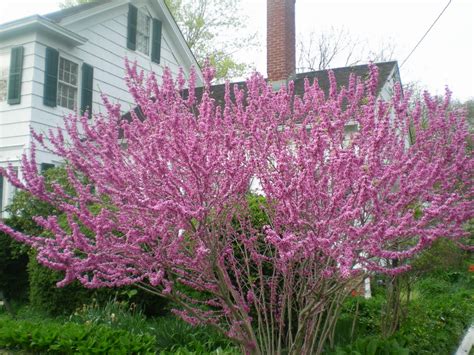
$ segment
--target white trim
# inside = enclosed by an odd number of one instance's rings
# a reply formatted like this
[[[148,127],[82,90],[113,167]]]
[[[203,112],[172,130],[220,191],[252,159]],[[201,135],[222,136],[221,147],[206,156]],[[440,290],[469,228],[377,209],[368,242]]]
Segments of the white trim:
[[[87,39],[61,26],[56,24],[45,18],[39,15],[35,15],[1,25],[0,26],[0,39],[6,37],[17,34],[17,33],[31,30],[35,31],[42,30],[50,34],[55,35],[61,39],[74,46],[78,46],[87,42]]]

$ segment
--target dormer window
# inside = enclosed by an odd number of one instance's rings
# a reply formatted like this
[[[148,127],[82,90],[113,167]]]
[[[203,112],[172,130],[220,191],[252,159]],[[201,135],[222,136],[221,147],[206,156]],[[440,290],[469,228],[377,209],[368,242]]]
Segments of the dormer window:
[[[138,11],[137,18],[137,28],[136,49],[146,55],[149,55],[150,44],[151,34],[151,18],[146,14],[142,11]]]

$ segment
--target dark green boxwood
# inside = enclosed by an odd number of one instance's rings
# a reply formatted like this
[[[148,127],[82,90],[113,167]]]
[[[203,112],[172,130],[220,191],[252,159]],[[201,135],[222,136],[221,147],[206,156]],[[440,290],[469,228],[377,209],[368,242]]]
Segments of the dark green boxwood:
[[[63,274],[59,272],[47,268],[41,265],[37,262],[35,253],[31,251],[28,265],[29,283],[29,295],[30,305],[34,308],[52,315],[60,315],[69,314],[84,304],[90,303],[94,295],[94,290],[90,290],[85,288],[76,281],[62,288],[58,288],[56,284],[63,279]]]
[[[28,278],[27,269],[28,257],[21,244],[13,240],[10,236],[0,233],[0,290],[8,300],[20,302],[26,301],[28,289]]]

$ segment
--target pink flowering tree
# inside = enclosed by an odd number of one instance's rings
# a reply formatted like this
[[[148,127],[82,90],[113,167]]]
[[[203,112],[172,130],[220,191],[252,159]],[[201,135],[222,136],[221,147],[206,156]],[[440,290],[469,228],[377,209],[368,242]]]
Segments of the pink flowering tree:
[[[35,133],[36,143],[67,161],[68,190],[58,184],[46,185],[35,160],[35,145],[23,159],[21,181],[11,169],[1,171],[14,185],[51,204],[67,216],[67,226],[54,217],[35,219],[52,237],[26,236],[0,223],[0,230],[38,250],[38,261],[51,268],[64,271],[65,277],[57,286],[63,286],[76,279],[87,287],[108,287],[134,284],[155,294],[169,298],[177,304],[175,313],[190,323],[212,325],[240,345],[247,354],[281,353],[298,354],[321,353],[328,339],[332,338],[341,304],[361,274],[375,272],[395,275],[409,269],[409,261],[438,238],[445,237],[460,241],[467,236],[463,224],[474,216],[473,160],[466,143],[470,138],[462,112],[450,112],[449,91],[443,101],[425,95],[424,101],[409,106],[409,95],[403,97],[398,86],[390,103],[376,100],[377,68],[371,65],[368,82],[352,76],[347,87],[338,90],[333,74],[328,96],[317,84],[306,82],[304,96],[295,97],[292,83],[275,93],[258,73],[248,80],[245,91],[227,85],[224,103],[218,106],[210,94],[211,69],[205,69],[206,84],[201,96],[194,91],[194,75],[186,82],[181,73],[175,81],[167,71],[160,85],[153,74],[146,78],[127,62],[127,85],[143,115],[124,121],[119,107],[103,97],[107,113],[103,115],[65,118],[65,130],[50,131],[47,137]],[[260,229],[252,223],[248,200],[250,181],[258,181],[266,200],[259,206],[269,224]]]

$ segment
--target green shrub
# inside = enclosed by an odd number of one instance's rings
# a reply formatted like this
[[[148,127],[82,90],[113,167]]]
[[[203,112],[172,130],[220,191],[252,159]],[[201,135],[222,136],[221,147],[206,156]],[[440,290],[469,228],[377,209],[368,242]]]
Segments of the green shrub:
[[[160,297],[148,293],[144,291],[135,289],[131,286],[119,288],[86,289],[77,280],[64,287],[58,288],[55,284],[63,279],[63,273],[49,269],[39,264],[36,259],[35,253],[31,251],[28,265],[29,287],[29,295],[30,305],[38,310],[54,316],[61,315],[68,315],[84,305],[89,305],[95,302],[102,306],[107,305],[110,300],[125,301],[130,304],[134,304],[149,316],[163,315],[167,313],[166,305],[167,301]]]
[[[135,288],[133,285],[117,289],[110,289],[116,292],[115,298],[120,301],[126,301],[131,304],[135,304],[141,310],[145,316],[150,317],[163,316],[169,314],[169,310],[168,306],[169,302],[168,300],[164,298],[143,290]]]
[[[142,312],[135,304],[124,301],[109,300],[105,305],[101,306],[95,301],[88,305],[84,304],[81,308],[76,310],[69,318],[69,320],[78,323],[98,325],[106,325],[112,328],[123,329],[135,334],[143,334],[148,332],[149,328],[146,318]]]
[[[71,323],[62,324],[54,322],[35,322],[23,320],[14,320],[4,317],[0,317],[0,348],[37,352],[58,353],[87,353],[142,354],[155,352],[155,338],[150,335],[142,335],[132,334],[123,330],[112,329],[106,326],[100,325],[81,324]]]
[[[393,339],[383,339],[379,337],[375,336],[369,336],[367,337],[363,337],[358,339],[353,343],[344,347],[336,347],[335,351],[330,352],[335,355],[344,355],[348,354],[353,355],[407,355],[411,352],[409,349],[401,345],[397,340]]]
[[[446,293],[433,297],[423,297],[412,302],[407,319],[402,324],[400,329],[396,335],[397,339],[403,339],[409,346],[411,353],[416,354],[448,354],[453,352],[459,343],[466,328],[470,325],[473,320],[474,314],[474,293],[461,290],[456,293]]]
[[[249,205],[251,222],[252,226],[257,229],[261,229],[264,226],[269,224],[269,218],[266,213],[264,209],[267,205],[265,197],[260,195],[250,194],[247,199]]]
[[[23,307],[18,314],[19,321],[15,325],[24,323],[31,324],[37,324],[40,328],[44,325],[53,332],[57,328],[68,327],[72,324],[79,326],[73,329],[95,329],[103,327],[109,330],[124,331],[131,337],[138,336],[154,336],[153,350],[160,354],[240,354],[239,350],[230,341],[210,327],[192,326],[173,316],[159,317],[147,319],[140,310],[125,302],[110,301],[105,306],[101,306],[96,303],[78,309],[74,314],[68,317],[59,317],[52,319],[48,316],[30,307]],[[5,342],[5,335],[2,336],[2,322],[7,321],[3,327],[7,327],[13,324],[10,318],[0,315],[0,349],[7,346]],[[12,342],[7,345],[18,349],[33,350],[25,345],[20,346]],[[78,347],[76,338],[68,337],[71,349]]]
[[[463,261],[466,257],[466,251],[460,249],[454,241],[442,238],[435,241],[431,246],[416,257],[412,262],[412,269],[409,273],[434,273],[438,272],[443,273],[462,267]]]
[[[61,288],[57,288],[56,284],[63,279],[62,273],[47,268],[41,265],[37,262],[35,253],[31,251],[28,265],[29,285],[29,295],[30,305],[38,310],[43,311],[52,315],[62,315],[69,314],[85,303],[89,303],[94,296],[94,291],[84,288],[79,282],[75,281],[71,284]]]
[[[448,354],[453,352],[458,345],[465,331],[474,320],[474,274],[467,272],[467,264],[473,260],[465,257],[460,263],[460,268],[448,268],[444,271],[438,270],[423,274],[411,286],[413,296],[405,312],[405,307],[400,327],[390,339],[383,340],[380,334],[380,312],[385,301],[383,292],[379,292],[372,299],[350,298],[346,301],[336,327],[335,342],[338,354],[370,354],[375,350],[375,354],[395,354],[399,351],[409,350],[410,354]],[[354,332],[352,332],[353,320],[357,313]]]
[[[341,314],[336,324],[334,340],[334,344],[338,345],[339,349],[354,341],[360,337],[374,336],[378,336],[380,332],[380,324],[381,318],[380,314],[386,299],[382,295],[378,295],[369,299],[361,297],[349,297],[344,303]]]
[[[27,300],[28,284],[28,280],[27,267],[28,257],[24,249],[21,244],[13,240],[10,236],[0,233],[0,289],[8,300],[13,300],[21,302]]]
[[[132,303],[123,301],[111,300],[103,306],[96,303],[87,306],[85,305],[68,318],[71,321],[85,324],[100,325],[104,325],[116,329],[123,329],[135,334],[152,334],[156,336],[156,347],[158,351],[168,352],[179,351],[184,354],[203,353],[211,353],[217,349],[228,351],[236,351],[232,343],[219,333],[210,327],[197,326],[193,326],[174,316],[160,317],[148,319],[144,316],[143,312]]]
[[[421,279],[417,282],[417,289],[423,297],[435,297],[441,294],[445,294],[450,292],[451,287],[451,283],[443,278],[431,276],[428,276]]]
[[[172,350],[168,351],[163,350],[159,352],[159,355],[200,355],[204,354],[213,355],[239,355],[242,353],[236,348],[226,348],[224,349],[220,348],[210,351],[206,350],[206,348],[201,345],[199,346],[197,345],[192,348],[196,350],[191,350],[187,347],[177,347]]]
[[[174,351],[179,348],[185,349],[191,353],[196,352],[201,354],[205,353],[209,353],[219,348],[233,351],[233,344],[225,337],[210,327],[199,326],[195,327],[178,318],[169,316],[171,317],[159,317],[150,322],[150,332],[156,336],[157,340],[157,349],[164,351]]]

